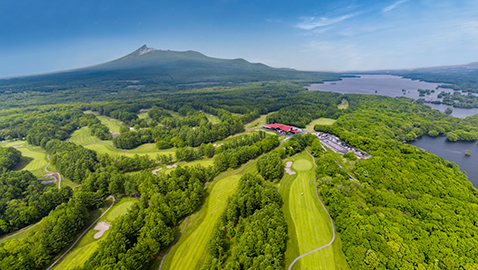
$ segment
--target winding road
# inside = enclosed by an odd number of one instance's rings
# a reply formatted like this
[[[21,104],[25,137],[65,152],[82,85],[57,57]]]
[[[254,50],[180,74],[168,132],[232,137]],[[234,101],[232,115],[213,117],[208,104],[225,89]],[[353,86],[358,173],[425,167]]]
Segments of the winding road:
[[[327,244],[310,251],[303,254],[299,256],[289,265],[288,270],[291,270],[294,264],[300,259],[310,254],[325,248],[333,244],[333,243],[335,239],[335,230],[333,221],[330,215],[325,206],[321,200],[318,194],[317,185],[317,176],[315,176],[315,184],[314,182],[315,187],[316,195],[318,199],[328,216],[331,223],[332,228],[333,236],[329,243],[327,243]],[[306,148],[306,152],[312,157],[314,166],[318,167],[317,166],[314,158]]]
[[[49,270],[50,269],[64,257],[79,241],[91,228],[94,225],[98,222],[100,218],[104,216],[113,206],[115,202],[115,197],[110,195],[107,199],[112,198],[113,200],[111,204],[108,209],[104,212],[88,227],[66,251],[56,260],[45,270]]]
[[[62,188],[61,187],[61,175],[57,172],[48,171],[48,169],[47,169],[50,164],[50,155],[48,155],[47,158],[49,162],[48,163],[45,168],[45,171],[48,173],[53,173],[57,174],[59,182],[58,180],[58,189]]]

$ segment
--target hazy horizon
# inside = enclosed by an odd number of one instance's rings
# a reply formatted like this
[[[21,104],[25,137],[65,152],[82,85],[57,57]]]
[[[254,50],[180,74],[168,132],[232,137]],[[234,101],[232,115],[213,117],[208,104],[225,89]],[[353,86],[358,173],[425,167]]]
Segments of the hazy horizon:
[[[130,53],[144,44],[151,48],[179,51],[194,50],[211,57],[228,59],[243,58],[250,62],[259,62],[274,67],[294,68],[300,70],[336,72],[399,69],[465,64],[478,60],[478,2],[465,0],[459,1],[444,0],[434,1],[425,0],[415,1],[406,0],[384,1],[304,1],[292,4],[288,1],[246,1],[222,0],[201,2],[187,1],[162,2],[146,1],[81,1],[76,2],[52,1],[46,2],[5,0],[0,8],[0,78],[34,75],[85,67],[113,60]]]

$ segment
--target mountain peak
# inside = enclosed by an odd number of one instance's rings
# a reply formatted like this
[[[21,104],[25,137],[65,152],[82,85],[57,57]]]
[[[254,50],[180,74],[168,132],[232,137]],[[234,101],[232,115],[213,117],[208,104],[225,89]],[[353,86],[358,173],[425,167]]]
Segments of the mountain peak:
[[[130,57],[139,56],[146,54],[150,52],[157,51],[155,48],[149,48],[145,43],[144,45],[135,51],[126,56],[126,57]]]

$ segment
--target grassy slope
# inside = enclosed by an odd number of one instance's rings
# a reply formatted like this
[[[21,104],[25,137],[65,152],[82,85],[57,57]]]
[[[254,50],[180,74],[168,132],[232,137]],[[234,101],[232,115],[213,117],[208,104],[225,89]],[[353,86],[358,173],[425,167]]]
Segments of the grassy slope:
[[[41,147],[37,146],[30,145],[27,141],[22,141],[13,141],[0,144],[1,147],[21,146],[16,148],[18,150],[22,153],[22,159],[13,170],[28,170],[32,172],[37,178],[45,174],[44,168],[48,164],[47,155],[45,151]]]
[[[314,120],[308,125],[307,125],[305,129],[306,131],[315,132],[313,128],[314,128],[314,126],[318,124],[325,125],[332,125],[336,120],[328,118],[319,118]]]
[[[109,232],[108,230],[98,239],[94,239],[94,235],[97,231],[92,228],[88,231],[72,250],[52,269],[71,269],[75,267],[83,264],[93,253],[98,247],[101,240],[104,239]],[[126,213],[131,205],[138,201],[137,199],[128,197],[123,197],[121,200],[117,201],[111,210],[103,217],[98,222],[105,221],[111,224],[111,222],[119,216]]]
[[[285,256],[286,268],[299,255],[319,247],[328,243],[332,237],[332,229],[327,215],[316,198],[314,182],[315,173],[310,156],[303,152],[289,159],[295,163],[292,168],[298,174],[290,176],[287,173],[280,183],[279,190],[284,200],[283,210],[287,221],[289,225],[289,238]],[[294,269],[349,269],[340,245],[340,236],[336,236],[336,240],[332,246],[311,254],[301,259],[294,265]]]
[[[240,178],[244,173],[251,172],[255,172],[256,165],[253,163],[246,166],[246,168],[240,173],[215,180],[207,186],[208,195],[201,209],[190,216],[187,228],[184,233],[176,244],[171,250],[166,259],[162,269],[200,269],[206,258],[206,246],[209,240],[214,227],[227,202],[227,198],[235,192]]]
[[[211,122],[213,124],[220,123],[220,119],[216,116],[208,113],[204,113],[210,123]]]
[[[104,115],[97,116],[97,118],[105,125],[109,128],[109,130],[115,133],[119,133],[120,132],[120,128],[122,125],[122,123],[118,120],[110,118]],[[119,121],[119,125],[118,123]]]
[[[88,127],[83,127],[73,132],[69,139],[69,142],[75,143],[75,144],[84,146],[86,145],[100,143],[107,142],[101,140],[95,136],[92,136]]]

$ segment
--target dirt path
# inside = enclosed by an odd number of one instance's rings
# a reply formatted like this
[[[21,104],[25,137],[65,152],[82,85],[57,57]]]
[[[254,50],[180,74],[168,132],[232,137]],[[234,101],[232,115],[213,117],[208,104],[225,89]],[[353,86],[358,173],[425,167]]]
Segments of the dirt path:
[[[49,162],[48,163],[45,168],[45,171],[48,173],[52,173],[57,174],[58,178],[58,189],[62,188],[61,187],[61,175],[57,172],[48,171],[48,169],[47,169],[50,164],[50,155],[48,155],[47,158]]]
[[[330,215],[325,206],[322,202],[318,194],[317,187],[317,176],[315,176],[315,181],[314,183],[315,187],[316,195],[318,199],[328,216],[330,220],[332,228],[333,234],[333,236],[330,242],[325,245],[322,246],[310,251],[303,254],[299,256],[289,265],[288,270],[291,270],[294,264],[300,259],[310,254],[332,245],[335,239],[335,230],[333,221]],[[317,167],[315,160],[315,158],[309,153],[307,149],[306,148],[306,152],[312,157],[314,165],[315,166]]]
[[[104,216],[113,206],[115,202],[115,197],[110,195],[107,199],[112,198],[113,200],[111,204],[108,209],[104,212],[87,228],[77,239],[68,249],[68,250],[64,252],[61,256],[50,265],[46,270],[48,270],[50,269],[64,257],[79,241],[91,228],[94,225],[98,222],[100,218]]]

